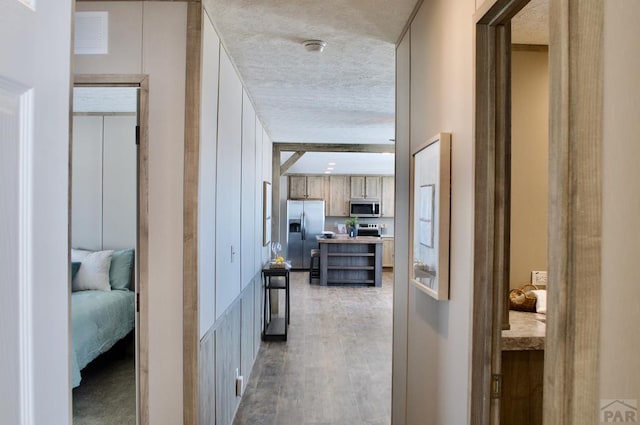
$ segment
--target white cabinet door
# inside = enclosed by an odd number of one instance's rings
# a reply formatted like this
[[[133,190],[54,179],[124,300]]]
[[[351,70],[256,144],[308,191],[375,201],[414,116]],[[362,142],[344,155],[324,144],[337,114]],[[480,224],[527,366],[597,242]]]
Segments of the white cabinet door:
[[[72,2],[68,0],[50,1],[14,0],[0,0],[0,147],[0,256],[0,382],[0,421],[4,424],[67,424],[71,423],[70,410],[69,251],[68,237],[69,199],[69,124],[71,22]]]
[[[240,261],[241,191],[241,171],[242,117],[242,85],[226,52],[221,48],[220,57],[220,76],[219,87],[217,172],[216,187],[216,282],[216,318],[220,317],[225,310],[240,293],[241,286],[240,275]]]

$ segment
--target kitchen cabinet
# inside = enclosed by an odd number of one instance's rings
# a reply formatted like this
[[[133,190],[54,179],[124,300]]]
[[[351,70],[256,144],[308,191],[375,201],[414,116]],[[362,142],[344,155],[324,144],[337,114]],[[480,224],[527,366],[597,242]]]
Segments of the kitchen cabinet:
[[[381,179],[381,217],[394,217],[394,176],[382,176]]]
[[[394,267],[394,238],[390,238],[384,237],[386,238],[382,238],[383,243],[382,260],[382,267]]]
[[[380,199],[380,176],[351,176],[350,185],[351,188],[350,193],[350,198],[359,198]]]
[[[349,212],[350,188],[349,181],[349,176],[330,176],[329,179],[328,215],[338,217],[349,217]]]
[[[325,199],[324,182],[324,176],[289,176],[289,199]]]

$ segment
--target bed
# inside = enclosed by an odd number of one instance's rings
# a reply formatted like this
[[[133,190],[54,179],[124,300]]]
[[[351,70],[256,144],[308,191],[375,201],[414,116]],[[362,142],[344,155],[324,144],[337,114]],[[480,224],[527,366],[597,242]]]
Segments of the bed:
[[[118,341],[126,336],[135,328],[135,293],[130,290],[133,265],[133,250],[113,251],[94,251],[72,250],[72,262],[80,264],[77,274],[73,278],[71,302],[72,320],[72,383],[74,388],[80,385],[82,369],[101,354],[112,348]],[[83,284],[87,277],[95,279],[95,265],[103,275],[101,284]],[[107,283],[103,283],[105,271]],[[97,286],[101,289],[86,289]],[[98,262],[94,257],[101,257]]]

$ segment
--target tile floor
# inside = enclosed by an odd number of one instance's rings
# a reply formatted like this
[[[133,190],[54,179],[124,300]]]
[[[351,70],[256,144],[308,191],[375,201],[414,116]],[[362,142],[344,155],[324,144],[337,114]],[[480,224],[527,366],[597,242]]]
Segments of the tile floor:
[[[308,272],[291,272],[291,321],[287,342],[263,342],[244,395],[235,418],[234,425],[389,425],[391,409],[392,301],[393,273],[383,272],[383,288],[361,287],[322,287],[308,284]]]

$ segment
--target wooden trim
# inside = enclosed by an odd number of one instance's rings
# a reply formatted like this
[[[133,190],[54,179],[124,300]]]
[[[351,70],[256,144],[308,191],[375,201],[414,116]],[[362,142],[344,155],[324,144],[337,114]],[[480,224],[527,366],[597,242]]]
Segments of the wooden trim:
[[[604,3],[599,0],[556,0],[550,2],[550,36],[549,65],[550,79],[549,218],[548,252],[549,270],[547,332],[545,354],[543,423],[565,425],[599,424],[599,370],[602,209],[603,67],[603,29]]]
[[[184,425],[198,425],[199,382],[198,378],[200,345],[199,334],[198,279],[198,198],[201,84],[202,36],[203,13],[202,4],[189,2],[187,9],[187,40],[185,106],[184,174],[183,199],[183,215],[183,352],[183,415]]]
[[[280,166],[280,175],[284,175],[288,170],[288,169],[296,163],[305,153],[306,152],[300,151],[296,151],[295,153]]]
[[[99,74],[93,75],[85,74],[81,75],[74,75],[74,87],[139,87],[138,124],[140,128],[140,136],[137,159],[138,174],[137,219],[137,232],[136,267],[139,302],[138,325],[136,330],[137,336],[138,387],[137,399],[140,425],[149,425],[149,382],[148,369],[149,347],[149,300],[148,296],[149,270],[148,262],[149,248],[148,242],[149,212],[148,196],[149,190],[149,149],[148,104],[149,82],[147,75],[138,74],[132,75]]]
[[[310,143],[273,143],[274,149],[274,153],[276,148],[281,152],[338,152],[369,153],[395,153],[395,144],[332,144]]]
[[[96,87],[105,86],[110,87],[139,87],[142,81],[148,78],[146,75],[142,74],[74,74],[74,87],[81,87],[85,86]]]
[[[511,50],[512,52],[517,51],[540,52],[547,52],[549,51],[549,47],[548,45],[526,44],[512,44],[511,46]]]
[[[72,115],[75,116],[131,116],[129,117],[137,116],[137,112],[73,112]]]
[[[281,166],[280,162],[281,152],[281,144],[273,143],[272,150],[272,220],[271,239],[278,241],[280,240],[280,218],[281,214],[280,201],[280,195],[281,187],[280,183],[281,177]]]
[[[509,287],[511,174],[511,89],[510,22],[512,17],[527,4],[528,0],[501,0],[484,2],[477,15],[476,35],[475,148],[474,302],[473,306],[471,424],[498,424],[500,417],[500,399],[492,396],[491,387],[492,375],[501,373],[501,331],[508,326],[507,292]]]

